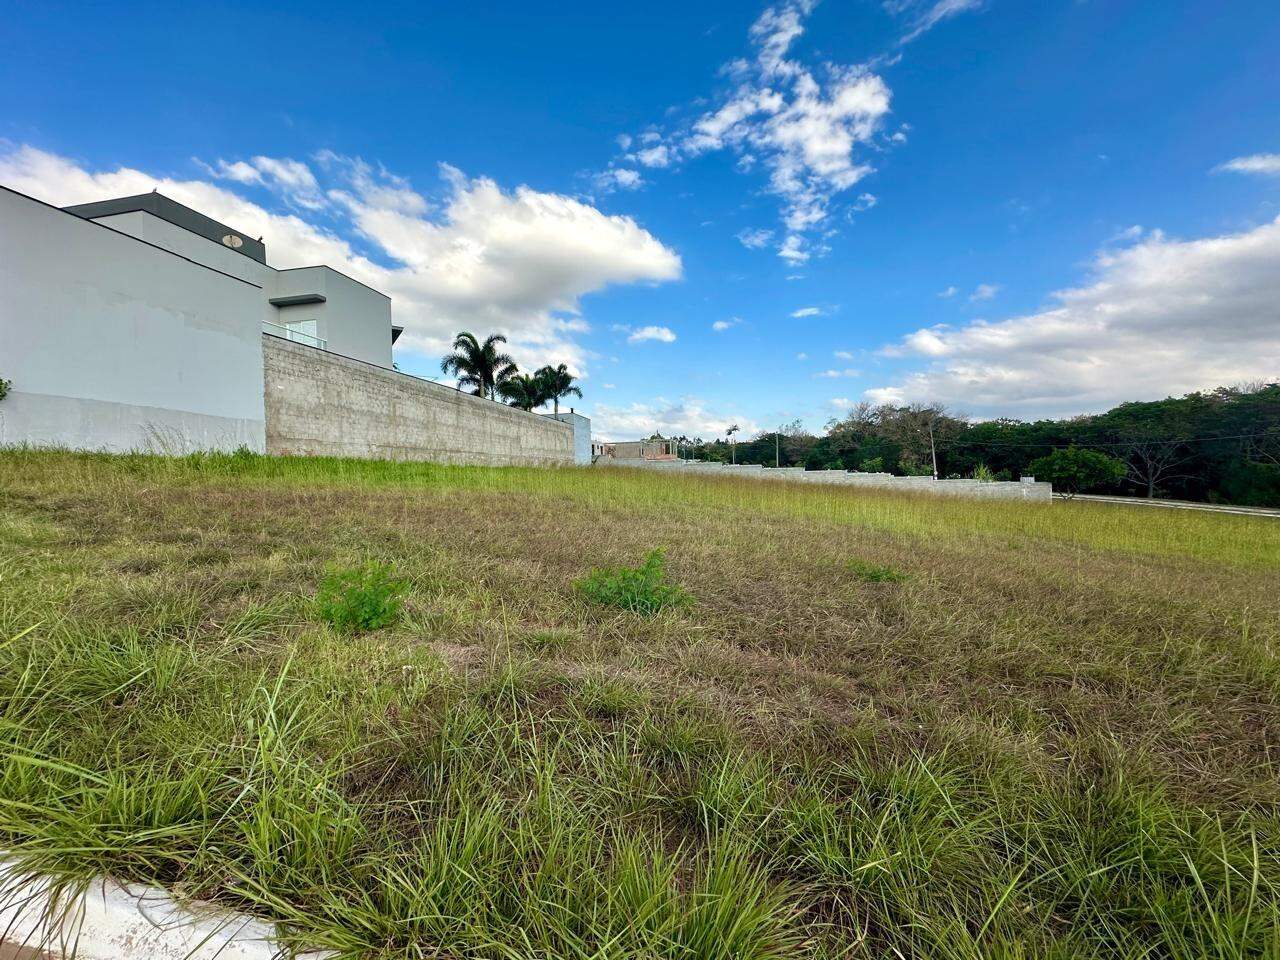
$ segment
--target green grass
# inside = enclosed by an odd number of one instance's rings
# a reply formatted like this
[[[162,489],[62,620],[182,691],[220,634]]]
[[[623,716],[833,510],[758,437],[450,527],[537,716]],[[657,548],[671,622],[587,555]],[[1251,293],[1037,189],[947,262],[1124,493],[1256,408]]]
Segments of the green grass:
[[[1269,519],[1071,504],[1006,504],[622,471],[492,469],[232,456],[179,459],[0,451],[0,845],[24,865],[77,885],[103,873],[257,913],[281,923],[291,942],[352,957],[565,958],[1273,958],[1280,954],[1280,609],[1276,598],[1280,527]],[[650,617],[644,604],[601,602],[581,582],[600,582],[625,600],[662,585],[698,600]],[[627,567],[662,545],[665,570]],[[370,598],[389,602],[393,615],[365,618]]]

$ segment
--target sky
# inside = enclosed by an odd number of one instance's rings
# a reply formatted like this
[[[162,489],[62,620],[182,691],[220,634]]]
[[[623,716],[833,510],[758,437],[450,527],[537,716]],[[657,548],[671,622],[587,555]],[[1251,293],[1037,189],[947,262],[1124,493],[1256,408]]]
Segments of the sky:
[[[274,267],[326,263],[392,295],[401,370],[443,380],[438,364],[455,332],[504,333],[522,368],[564,361],[581,379],[583,411],[601,439],[680,434],[713,438],[735,423],[748,435],[799,419],[815,431],[859,402],[941,402],[971,418],[1071,416],[1140,400],[1280,376],[1280,7],[1272,0],[811,0],[620,4],[538,2],[305,4],[0,2],[0,184],[60,206],[156,189],[265,242]]]

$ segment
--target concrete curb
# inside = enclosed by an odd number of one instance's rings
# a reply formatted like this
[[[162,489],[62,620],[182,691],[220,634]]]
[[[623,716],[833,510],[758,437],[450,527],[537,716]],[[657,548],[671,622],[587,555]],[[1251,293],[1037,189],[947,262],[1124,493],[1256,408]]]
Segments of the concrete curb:
[[[7,946],[29,950],[12,950],[11,956],[75,957],[80,960],[272,960],[292,956],[279,942],[275,926],[267,922],[204,903],[180,904],[160,888],[120,884],[104,877],[95,880],[83,894],[63,900],[48,878],[23,873],[11,863],[0,861],[0,957]],[[311,960],[321,960],[329,954],[311,953],[296,955]]]

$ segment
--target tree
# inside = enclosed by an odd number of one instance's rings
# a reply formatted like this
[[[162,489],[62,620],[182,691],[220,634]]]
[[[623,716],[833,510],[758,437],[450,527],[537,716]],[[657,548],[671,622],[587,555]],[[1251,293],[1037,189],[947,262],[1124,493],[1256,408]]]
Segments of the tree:
[[[543,402],[550,401],[554,404],[554,413],[559,414],[558,406],[561,398],[572,395],[582,398],[582,392],[575,384],[575,377],[570,373],[565,364],[561,363],[554,368],[548,365],[539,369],[535,375],[541,382],[543,395]]]
[[[726,438],[732,440],[733,435],[739,431],[740,427],[735,423],[730,426],[726,431]],[[736,441],[732,441],[731,456],[731,463],[736,463]]]
[[[1037,479],[1050,481],[1056,489],[1070,497],[1078,493],[1117,483],[1126,476],[1127,468],[1123,461],[1095,451],[1073,446],[1059,449],[1032,462],[1029,466],[1031,472]]]
[[[504,380],[498,387],[499,393],[513,406],[523,410],[530,411],[546,402],[543,381],[538,376],[517,373]]]
[[[481,344],[473,334],[464,331],[457,335],[453,343],[453,353],[442,359],[441,372],[457,375],[459,386],[471,388],[475,395],[495,399],[500,385],[517,373],[517,368],[513,359],[507,354],[498,350],[498,345],[507,343],[505,336],[498,334],[491,335]]]
[[[0,401],[4,400],[8,393],[12,385],[11,381],[1,378],[0,379]]]

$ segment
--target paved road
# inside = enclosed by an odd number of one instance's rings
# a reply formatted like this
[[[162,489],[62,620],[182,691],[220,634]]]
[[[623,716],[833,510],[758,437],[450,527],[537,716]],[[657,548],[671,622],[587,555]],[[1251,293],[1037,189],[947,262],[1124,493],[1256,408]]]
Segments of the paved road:
[[[1242,506],[1220,505],[1186,501],[1138,498],[1134,497],[1091,495],[1076,495],[1073,499],[1061,494],[1054,494],[1055,499],[1117,504],[1140,507],[1153,507],[1171,509],[1196,510],[1200,511],[1280,518],[1280,509]]]

